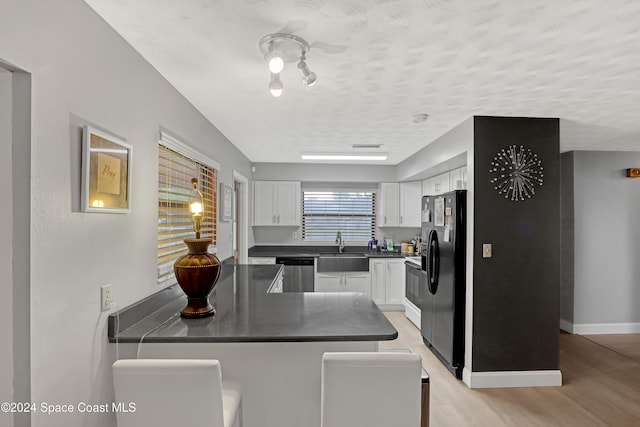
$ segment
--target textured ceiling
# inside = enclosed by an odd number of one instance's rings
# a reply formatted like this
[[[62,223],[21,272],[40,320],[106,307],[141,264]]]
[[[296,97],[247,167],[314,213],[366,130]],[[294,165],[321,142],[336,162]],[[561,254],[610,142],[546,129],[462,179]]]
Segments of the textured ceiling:
[[[640,150],[640,0],[627,0],[289,0],[85,0],[253,162],[300,162],[301,152],[353,152],[352,144],[383,144],[379,150],[390,153],[387,164],[397,164],[472,115],[561,117],[561,149]],[[268,90],[269,72],[257,45],[261,37],[274,32],[292,32],[312,44],[306,63],[319,76],[316,86],[304,88],[295,63],[288,63],[282,74],[284,94],[274,99]],[[428,112],[428,121],[414,124],[411,116]]]

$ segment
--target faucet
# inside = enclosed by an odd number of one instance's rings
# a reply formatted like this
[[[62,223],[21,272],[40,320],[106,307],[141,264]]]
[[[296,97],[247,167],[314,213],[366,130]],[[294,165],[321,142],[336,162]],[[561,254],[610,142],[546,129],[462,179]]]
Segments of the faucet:
[[[339,244],[338,245],[338,249],[339,253],[342,253],[344,250],[344,242],[342,239],[341,233],[342,232],[338,231],[336,237],[335,243]]]

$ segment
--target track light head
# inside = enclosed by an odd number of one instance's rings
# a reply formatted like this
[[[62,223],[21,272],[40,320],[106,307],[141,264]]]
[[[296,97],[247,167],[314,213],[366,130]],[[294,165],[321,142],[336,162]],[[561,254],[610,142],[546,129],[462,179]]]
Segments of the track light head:
[[[271,73],[271,78],[269,86],[271,93],[274,97],[278,97],[282,95],[283,89],[283,85],[279,77],[279,73]]]
[[[304,54],[298,64],[298,67],[303,75],[302,79],[303,83],[307,86],[312,86],[316,83],[317,77],[315,73],[310,70],[304,59]]]

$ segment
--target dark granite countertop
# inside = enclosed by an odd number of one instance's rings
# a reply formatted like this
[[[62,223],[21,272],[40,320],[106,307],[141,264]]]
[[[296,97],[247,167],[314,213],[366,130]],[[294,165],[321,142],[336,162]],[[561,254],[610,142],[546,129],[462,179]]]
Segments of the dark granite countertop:
[[[216,316],[202,319],[182,319],[178,313],[186,305],[186,298],[177,284],[109,316],[109,342],[137,343],[142,340],[147,343],[212,342],[298,342],[321,341],[365,341],[394,340],[398,334],[396,330],[368,296],[356,293],[296,293],[268,294],[267,290],[282,267],[278,265],[223,265],[221,277],[209,299],[216,309]]]
[[[272,245],[270,246],[255,246],[249,249],[249,257],[271,257],[288,256],[311,257],[317,257],[322,254],[333,253],[338,253],[337,246],[303,246]],[[369,251],[365,246],[345,246],[345,253],[362,254],[370,258],[385,257],[391,257],[396,258],[410,256],[416,256],[415,253],[401,253],[398,246],[395,251]]]

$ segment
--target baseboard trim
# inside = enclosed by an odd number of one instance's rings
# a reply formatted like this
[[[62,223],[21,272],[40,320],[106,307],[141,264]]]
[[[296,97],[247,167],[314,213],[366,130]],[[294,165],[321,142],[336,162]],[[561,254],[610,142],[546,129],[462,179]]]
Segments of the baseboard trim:
[[[574,326],[572,322],[562,319],[560,319],[560,329],[569,333],[574,334]]]
[[[573,333],[581,335],[606,334],[621,334],[640,333],[640,323],[595,323],[591,324],[573,324]]]
[[[560,370],[517,371],[479,372],[470,372],[465,368],[463,371],[463,382],[470,388],[499,388],[522,387],[537,387],[558,386],[562,386],[562,375]]]

